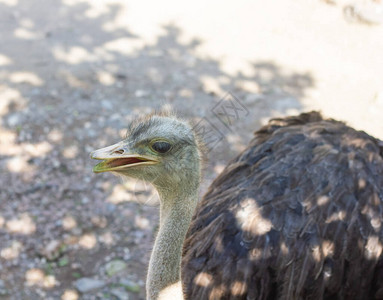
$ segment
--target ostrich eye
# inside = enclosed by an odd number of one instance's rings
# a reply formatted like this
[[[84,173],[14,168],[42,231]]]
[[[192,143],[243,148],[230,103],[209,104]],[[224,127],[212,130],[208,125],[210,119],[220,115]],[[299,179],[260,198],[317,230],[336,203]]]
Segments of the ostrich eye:
[[[163,141],[160,141],[153,143],[151,146],[153,150],[159,153],[165,153],[169,151],[171,147],[171,144],[167,142]]]

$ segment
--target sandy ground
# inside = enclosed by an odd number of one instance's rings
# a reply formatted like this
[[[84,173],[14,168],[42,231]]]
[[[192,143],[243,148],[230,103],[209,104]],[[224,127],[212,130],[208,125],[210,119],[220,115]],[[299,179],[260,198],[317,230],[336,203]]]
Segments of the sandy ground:
[[[150,187],[134,181],[123,183],[109,174],[95,175],[91,172],[93,163],[89,158],[89,151],[118,141],[122,137],[127,123],[138,115],[165,108],[176,110],[181,116],[216,127],[210,152],[201,194],[229,160],[245,147],[254,131],[271,117],[295,114],[302,111],[319,109],[327,116],[342,120],[383,139],[383,27],[345,20],[342,8],[348,1],[336,1],[334,5],[312,0],[228,1],[195,1],[183,4],[179,1],[67,0],[0,0],[0,299],[144,299],[145,274],[157,220],[158,209],[153,203],[156,197]],[[218,115],[225,110],[227,115]]]

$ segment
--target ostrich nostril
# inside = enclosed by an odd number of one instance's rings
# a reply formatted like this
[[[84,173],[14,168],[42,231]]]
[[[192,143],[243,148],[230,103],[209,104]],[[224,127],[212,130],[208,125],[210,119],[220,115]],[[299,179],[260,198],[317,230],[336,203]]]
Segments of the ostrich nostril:
[[[120,150],[113,151],[113,154],[120,154],[118,155],[124,154],[125,151],[122,149],[118,149]]]

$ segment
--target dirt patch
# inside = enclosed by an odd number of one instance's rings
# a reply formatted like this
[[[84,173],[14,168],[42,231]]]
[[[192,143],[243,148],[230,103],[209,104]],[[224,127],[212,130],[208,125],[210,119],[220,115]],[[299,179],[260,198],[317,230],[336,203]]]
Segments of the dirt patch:
[[[345,22],[335,8],[319,2],[288,1],[291,7],[281,1],[273,6],[262,1],[254,1],[254,7],[237,7],[234,33],[224,21],[231,8],[221,3],[223,15],[220,19],[211,4],[202,12],[202,22],[192,21],[193,10],[187,14],[174,3],[174,15],[151,16],[152,10],[143,11],[141,5],[119,1],[49,1],[43,5],[37,0],[0,0],[0,116],[0,299],[125,299],[145,299],[145,275],[158,219],[158,208],[152,204],[157,199],[152,189],[145,184],[129,181],[124,183],[110,174],[94,175],[91,170],[94,163],[89,159],[90,151],[120,141],[128,122],[138,115],[152,112],[157,109],[170,108],[196,123],[204,120],[214,125],[222,139],[211,150],[200,195],[230,159],[242,150],[251,138],[253,132],[271,117],[296,113],[318,107],[330,116],[335,116],[378,135],[383,136],[381,118],[383,110],[381,83],[383,67],[376,57],[382,53],[383,41],[373,41],[382,31],[376,27]],[[84,293],[79,293],[77,283],[80,278],[89,278],[103,282],[99,287]],[[231,117],[221,118],[216,113],[235,98],[243,106],[238,115],[225,106]],[[220,20],[228,38],[223,42],[216,23],[207,26],[209,8],[213,20]],[[116,274],[107,270],[108,262],[123,261],[125,266]],[[333,20],[333,25],[324,24],[322,30],[314,20],[302,26],[312,16],[316,20]],[[331,44],[345,37],[341,54]],[[282,15],[290,16],[281,23]],[[237,39],[241,27],[244,33]],[[192,10],[203,4],[195,3]]]

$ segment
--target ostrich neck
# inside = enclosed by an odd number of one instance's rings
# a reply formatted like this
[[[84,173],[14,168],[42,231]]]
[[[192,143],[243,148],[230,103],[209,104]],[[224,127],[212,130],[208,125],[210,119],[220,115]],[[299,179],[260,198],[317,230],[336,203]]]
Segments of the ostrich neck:
[[[161,202],[160,213],[160,225],[150,260],[147,281],[147,298],[151,300],[164,299],[170,299],[179,300],[183,299],[180,271],[182,248],[184,240],[192,218],[198,199],[198,191],[194,195],[181,197],[173,197],[165,199],[160,193]],[[172,297],[168,297],[171,293]]]

